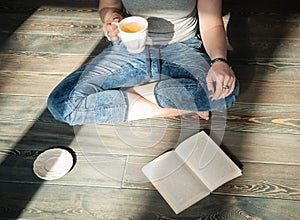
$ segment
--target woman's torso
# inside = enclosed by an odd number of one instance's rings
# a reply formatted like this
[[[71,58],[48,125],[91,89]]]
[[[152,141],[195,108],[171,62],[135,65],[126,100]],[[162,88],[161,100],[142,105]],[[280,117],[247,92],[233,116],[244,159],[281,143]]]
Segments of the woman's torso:
[[[159,44],[161,45],[184,41],[196,35],[198,26],[198,22],[196,14],[196,0],[165,0],[161,1],[151,0],[122,0],[123,4],[125,8],[129,14],[134,15],[145,17],[149,23],[149,37],[148,44]]]

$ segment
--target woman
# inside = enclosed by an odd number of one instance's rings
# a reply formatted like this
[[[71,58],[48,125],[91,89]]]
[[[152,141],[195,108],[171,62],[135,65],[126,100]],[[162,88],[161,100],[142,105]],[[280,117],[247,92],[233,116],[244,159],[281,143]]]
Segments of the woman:
[[[164,0],[160,4],[156,1],[130,0],[99,0],[99,12],[103,25],[103,30],[105,35],[112,44],[91,61],[70,75],[57,86],[48,98],[48,108],[55,118],[71,125],[86,124],[103,124],[127,121],[158,116],[167,116],[192,112],[196,112],[203,118],[208,119],[210,111],[220,111],[230,107],[235,100],[238,90],[238,85],[234,73],[227,63],[227,49],[226,36],[221,15],[222,0]],[[119,37],[117,26],[113,23],[131,15],[143,16],[149,21],[149,34],[146,47],[143,52],[135,54],[128,52]]]

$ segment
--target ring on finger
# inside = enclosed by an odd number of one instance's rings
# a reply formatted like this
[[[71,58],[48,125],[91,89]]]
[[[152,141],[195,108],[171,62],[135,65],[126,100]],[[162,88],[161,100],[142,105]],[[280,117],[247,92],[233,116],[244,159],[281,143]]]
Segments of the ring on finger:
[[[228,85],[224,85],[223,88],[223,89],[228,90],[230,87]]]

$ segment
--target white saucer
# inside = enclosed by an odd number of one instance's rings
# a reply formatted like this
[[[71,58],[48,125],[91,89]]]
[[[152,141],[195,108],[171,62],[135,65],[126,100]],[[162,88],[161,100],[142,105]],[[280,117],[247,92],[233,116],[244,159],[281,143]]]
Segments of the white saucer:
[[[36,175],[40,178],[46,180],[53,180],[58,179],[62,177],[67,173],[69,172],[73,165],[73,158],[70,152],[61,148],[54,148],[45,151],[38,156],[35,160],[33,166],[33,170]]]

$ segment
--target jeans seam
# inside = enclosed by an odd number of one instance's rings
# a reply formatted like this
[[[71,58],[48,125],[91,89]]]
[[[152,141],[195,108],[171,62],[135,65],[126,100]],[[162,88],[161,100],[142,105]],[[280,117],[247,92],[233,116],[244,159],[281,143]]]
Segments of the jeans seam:
[[[122,91],[122,94],[126,104],[125,106],[126,106],[124,118],[123,120],[124,122],[127,121],[129,112],[129,104],[127,103],[129,103],[127,95],[126,96],[125,91]]]
[[[91,108],[93,109],[89,108],[88,111],[95,111],[93,112],[100,110],[105,110],[110,109],[123,107],[123,105],[113,105],[115,106],[107,107],[103,107]],[[87,110],[83,108],[75,108],[74,111],[82,112],[86,112],[83,110]]]

